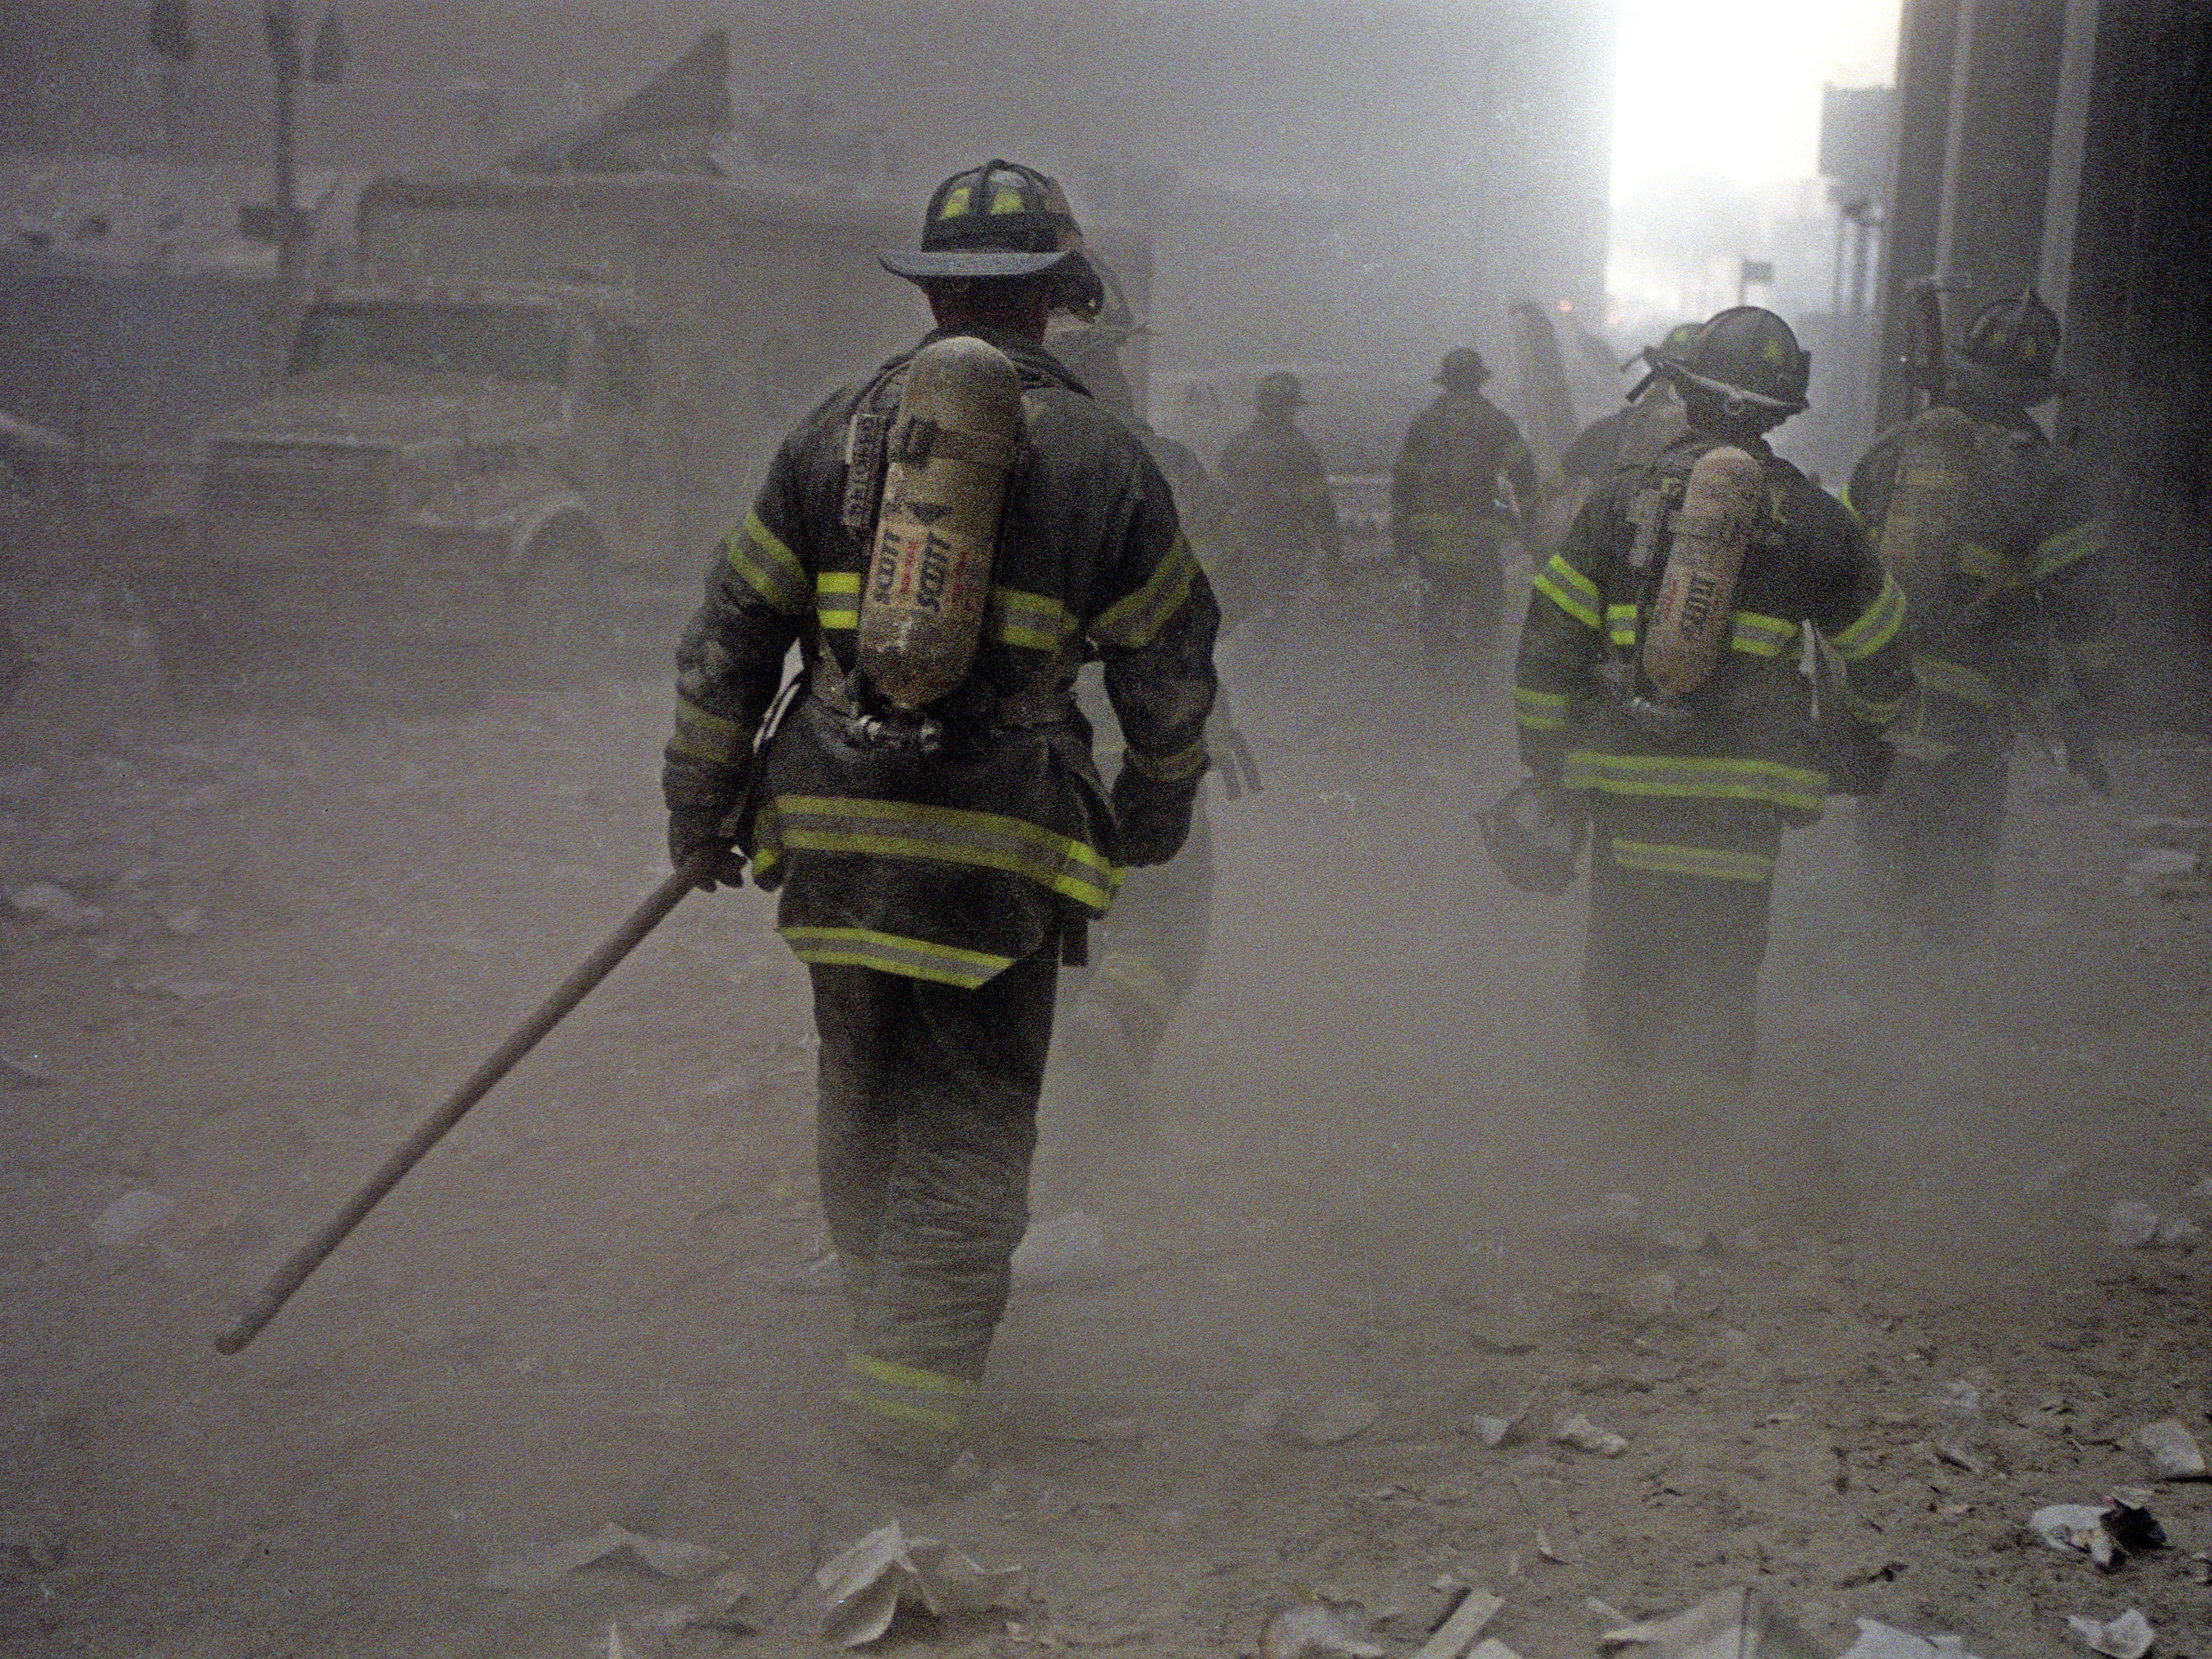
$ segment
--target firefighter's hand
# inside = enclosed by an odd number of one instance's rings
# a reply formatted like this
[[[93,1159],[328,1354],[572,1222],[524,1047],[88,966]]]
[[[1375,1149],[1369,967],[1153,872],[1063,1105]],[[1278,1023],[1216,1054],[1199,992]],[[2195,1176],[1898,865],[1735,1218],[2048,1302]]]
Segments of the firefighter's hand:
[[[680,871],[712,849],[715,856],[696,884],[700,890],[712,892],[720,882],[734,888],[742,884],[745,858],[737,848],[725,823],[726,810],[714,807],[680,807],[671,809],[668,829],[668,845],[672,864]]]
[[[1119,861],[1125,866],[1136,867],[1162,864],[1172,859],[1183,845],[1189,832],[1194,803],[1202,774],[1182,781],[1164,781],[1148,778],[1125,764],[1112,788],[1112,803],[1117,823]]]

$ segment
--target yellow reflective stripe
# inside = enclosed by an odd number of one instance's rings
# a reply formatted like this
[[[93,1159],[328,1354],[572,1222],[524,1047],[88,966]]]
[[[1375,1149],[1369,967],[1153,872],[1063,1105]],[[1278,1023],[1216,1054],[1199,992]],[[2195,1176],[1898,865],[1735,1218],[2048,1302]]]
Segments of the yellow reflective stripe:
[[[821,572],[816,576],[816,606],[818,623],[826,630],[852,629],[857,627],[862,578],[857,572]]]
[[[1089,845],[1012,817],[898,801],[778,795],[774,801],[776,840],[784,849],[924,859],[991,868],[1026,878],[1102,913],[1108,908],[1121,880],[1121,872]]]
[[[1704,878],[1762,883],[1771,878],[1775,860],[1771,856],[1741,851],[1616,839],[1611,841],[1613,863],[1620,867]]]
[[[1730,647],[1741,653],[1767,658],[1778,657],[1796,641],[1799,627],[1794,621],[1739,610],[1731,615]]]
[[[1846,682],[1838,687],[1840,702],[1846,713],[1860,723],[1886,726],[1900,715],[1911,701],[1911,690],[1891,700],[1875,701],[1862,696]]]
[[[1614,645],[1632,647],[1636,644],[1637,605],[1607,605],[1605,612],[1605,624],[1610,642]]]
[[[1561,779],[1565,787],[1616,794],[1673,798],[1739,799],[1817,811],[1825,798],[1828,781],[1824,774],[1769,761],[1726,757],[1623,756],[1578,750],[1567,755]]]
[[[792,550],[765,525],[757,511],[748,513],[741,526],[725,538],[724,554],[730,567],[772,608],[788,617],[804,613],[810,589],[806,572]]]
[[[1566,724],[1567,697],[1562,694],[1549,693],[1516,685],[1514,690],[1515,715],[1517,725],[1525,729],[1539,731],[1563,730]]]
[[[1139,776],[1164,782],[1179,781],[1197,775],[1206,769],[1210,759],[1203,736],[1183,749],[1164,757],[1151,757],[1132,746],[1124,749],[1123,763]]]
[[[2032,562],[2032,574],[2034,580],[2043,580],[2073,564],[2104,551],[2107,542],[2102,520],[2090,518],[2043,541],[2035,550]]]
[[[739,724],[697,707],[678,696],[674,712],[674,733],[668,746],[670,751],[717,765],[726,766],[743,756],[750,747],[752,732]]]
[[[1593,630],[1600,627],[1598,607],[1601,599],[1595,582],[1571,566],[1562,554],[1554,554],[1534,583],[1535,590],[1543,593],[1568,615]]]
[[[1200,570],[1187,539],[1179,529],[1170,549],[1141,587],[1108,607],[1091,624],[1090,633],[1101,642],[1127,649],[1139,649],[1152,641],[1183,604]]]
[[[1049,596],[995,586],[989,592],[987,616],[994,637],[1009,645],[1055,653],[1080,628],[1079,622],[1063,603]]]
[[[1012,958],[859,927],[787,926],[778,930],[799,959],[811,964],[859,966],[906,977],[922,979],[968,989],[977,988],[1012,964]],[[756,871],[763,867],[757,858]]]
[[[1974,669],[1951,660],[1931,655],[1917,654],[1911,659],[1914,675],[1929,690],[1992,710],[2002,707],[2007,701],[1994,683]]]
[[[915,1424],[948,1435],[963,1428],[965,1404],[975,1393],[975,1384],[962,1379],[854,1353],[848,1354],[848,1370],[852,1380],[839,1394],[845,1403],[890,1419]]]
[[[1829,642],[1846,662],[1862,661],[1893,641],[1902,625],[1905,609],[1905,592],[1894,578],[1885,573],[1882,590],[1858,619],[1829,639]]]

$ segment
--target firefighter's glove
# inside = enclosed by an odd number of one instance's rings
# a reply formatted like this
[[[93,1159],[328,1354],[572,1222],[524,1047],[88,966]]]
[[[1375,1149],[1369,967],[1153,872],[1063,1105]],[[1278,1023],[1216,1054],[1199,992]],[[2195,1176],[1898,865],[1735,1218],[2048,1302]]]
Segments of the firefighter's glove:
[[[2059,719],[2069,772],[2081,776],[2089,788],[2101,797],[2112,793],[2112,781],[2092,726],[2089,710],[2075,705],[2061,710]]]
[[[719,882],[735,887],[741,884],[745,858],[734,844],[738,826],[731,821],[745,793],[744,772],[710,766],[672,755],[664,765],[663,791],[669,814],[668,844],[672,865],[681,870],[711,848],[716,855],[707,873],[696,884],[702,891],[713,891]]]
[[[1170,782],[1149,778],[1125,765],[1112,787],[1112,804],[1117,823],[1119,863],[1130,867],[1153,866],[1169,861],[1182,848],[1189,833],[1194,803],[1203,773]]]

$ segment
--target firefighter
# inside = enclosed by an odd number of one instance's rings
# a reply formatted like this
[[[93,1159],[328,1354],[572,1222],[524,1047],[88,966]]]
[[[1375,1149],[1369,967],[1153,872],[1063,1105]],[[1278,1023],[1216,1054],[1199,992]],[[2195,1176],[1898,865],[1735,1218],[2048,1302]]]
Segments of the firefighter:
[[[750,514],[724,541],[678,651],[677,716],[663,775],[674,859],[736,836],[718,874],[733,882],[748,854],[757,883],[780,890],[778,928],[809,969],[820,1041],[817,1152],[823,1203],[852,1311],[853,1339],[840,1390],[842,1419],[896,1469],[939,1470],[961,1445],[1020,1242],[1060,963],[1083,959],[1088,926],[1108,911],[1125,867],[1164,863],[1183,845],[1204,770],[1217,611],[1158,466],[1041,345],[1051,311],[1093,306],[1100,290],[1060,187],[1035,169],[995,160],[948,179],[929,199],[920,249],[880,253],[882,264],[923,289],[937,325],[919,348],[822,404],[782,444]],[[980,599],[971,665],[942,696],[901,701],[900,628],[920,638],[960,612],[963,592]],[[1127,745],[1110,793],[1102,785],[1069,686],[1085,654],[1097,654]],[[995,532],[940,545],[933,531],[962,524],[964,505],[926,500],[936,464],[1003,471]],[[921,380],[948,345],[976,372],[971,413],[939,402],[924,423]],[[1019,380],[1012,440],[992,433],[994,363]],[[787,711],[755,748],[794,641],[804,665]],[[920,582],[888,577],[915,548],[924,559]]]
[[[1481,393],[1491,373],[1479,351],[1462,346],[1445,354],[1437,381],[1444,390],[1412,423],[1401,446],[1392,473],[1392,536],[1399,559],[1416,564],[1425,583],[1419,623],[1423,649],[1433,665],[1462,665],[1470,678],[1479,678],[1490,653],[1504,599],[1502,562],[1507,545],[1524,530],[1538,501],[1538,482],[1532,458],[1515,422]]]
[[[1647,366],[1645,376],[1629,392],[1625,407],[1588,425],[1569,446],[1559,459],[1562,472],[1568,481],[1584,480],[1593,488],[1606,483],[1620,466],[1647,465],[1680,434],[1685,423],[1680,398],[1659,367],[1662,360],[1682,355],[1702,325],[1692,322],[1675,325],[1656,345],[1646,347],[1638,355]]]
[[[1845,496],[1911,600],[1906,642],[1922,690],[1899,730],[1898,762],[1881,794],[1861,805],[1858,828],[1891,901],[1911,920],[1953,943],[1970,943],[1987,917],[2002,839],[2008,750],[2031,701],[2054,696],[2069,766],[2100,792],[2109,787],[2088,720],[2113,687],[2106,529],[2082,479],[2047,441],[2028,409],[2063,390],[2054,371],[2061,342],[2057,319],[2032,289],[1982,309],[1956,347],[1947,383],[1929,409],[1880,436],[1855,471]]]
[[[1277,638],[1317,553],[1333,585],[1343,580],[1342,544],[1336,510],[1322,458],[1296,422],[1296,410],[1306,403],[1297,375],[1276,370],[1260,377],[1254,392],[1255,420],[1224,446],[1216,470],[1229,496],[1238,561],[1249,571],[1249,602],[1255,635],[1267,643]]]
[[[1649,465],[1620,470],[1594,495],[1534,581],[1520,646],[1514,702],[1521,748],[1552,823],[1586,820],[1591,862],[1590,919],[1581,1000],[1594,1037],[1629,1073],[1686,1072],[1741,1081],[1753,1064],[1755,984],[1766,944],[1771,879],[1782,829],[1816,819],[1830,787],[1809,721],[1809,689],[1798,667],[1802,627],[1814,626],[1844,664],[1843,693],[1866,743],[1903,709],[1911,681],[1899,636],[1905,601],[1845,510],[1767,447],[1765,434],[1806,405],[1809,360],[1781,317],[1744,306],[1709,319],[1681,357],[1662,367],[1684,402],[1687,428]]]

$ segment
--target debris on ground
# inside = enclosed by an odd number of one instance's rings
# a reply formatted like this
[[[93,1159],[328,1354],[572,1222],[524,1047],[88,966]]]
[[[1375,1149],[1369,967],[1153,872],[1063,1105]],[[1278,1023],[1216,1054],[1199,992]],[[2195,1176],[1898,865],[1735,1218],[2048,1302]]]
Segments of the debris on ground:
[[[2102,1524],[2121,1550],[2130,1553],[2166,1548],[2169,1540],[2162,1527],[2148,1509],[2149,1494],[2146,1492],[2127,1491],[2113,1493],[2102,1511]]]
[[[1483,1589],[1467,1588],[1461,1593],[1413,1659],[1458,1659],[1504,1606],[1503,1599]]]
[[[2128,865],[2125,877],[2130,885],[2142,891],[2168,883],[2185,881],[2196,874],[2202,860],[2197,854],[2183,849],[2166,848],[2150,848],[2140,852]]]
[[[1026,1289],[1042,1288],[1075,1279],[1098,1276],[1106,1270],[1103,1231],[1097,1217],[1078,1209],[1047,1221],[1032,1223],[1013,1254],[1011,1264],[1014,1286]]]
[[[1529,1407],[1525,1402],[1507,1416],[1476,1415],[1471,1420],[1470,1426],[1486,1449],[1497,1449],[1508,1443],[1518,1432]]]
[[[1239,1408],[1235,1420],[1237,1430],[1248,1437],[1259,1438],[1273,1434],[1279,1425],[1283,1407],[1287,1398],[1286,1392],[1279,1387],[1260,1390],[1248,1398]]]
[[[1584,1414],[1561,1415],[1556,1421],[1553,1438],[1557,1443],[1610,1458],[1619,1456],[1626,1450],[1628,1443],[1624,1436],[1595,1424]]]
[[[1985,1473],[1993,1460],[1989,1447],[1989,1430],[1981,1406],[1979,1389],[1964,1380],[1954,1380],[1934,1402],[1935,1433],[1932,1443],[1934,1450],[1943,1461],[1975,1474]]]
[[[21,1091],[59,1085],[61,1079],[43,1065],[35,1054],[19,1059],[0,1054],[0,1091]]]
[[[1691,1607],[1670,1616],[1609,1631],[1600,1638],[1601,1645],[1607,1648],[1632,1647],[1640,1650],[1629,1659],[1820,1659],[1818,1652],[1796,1623],[1754,1589],[1746,1587],[1717,1593]]]
[[[101,1243],[112,1247],[124,1245],[173,1213],[177,1206],[175,1200],[148,1189],[138,1189],[124,1194],[103,1209],[92,1223],[94,1233]]]
[[[1964,1650],[1954,1636],[1931,1639],[1869,1619],[1857,1619],[1858,1638],[1839,1659],[1975,1659]]]
[[[1018,1566],[987,1570],[952,1544],[924,1537],[908,1538],[896,1520],[862,1537],[819,1568],[813,1576],[821,1605],[820,1634],[835,1647],[854,1648],[883,1636],[902,1602],[939,1619],[963,1613],[979,1613],[1002,1604],[1021,1580],[1024,1569]]]
[[[655,1618],[658,1626],[672,1632],[696,1629],[714,1631],[729,1635],[758,1634],[763,1627],[762,1617],[754,1605],[755,1589],[749,1575],[742,1568],[726,1568],[707,1583],[694,1599],[665,1610]]]
[[[1714,1244],[1711,1235],[1700,1230],[1665,1226],[1647,1217],[1641,1198],[1633,1193],[1617,1192],[1606,1194],[1597,1205],[1556,1217],[1551,1225],[1559,1233],[1582,1237],[1591,1243],[1653,1255],[1677,1255],[1711,1252]]]
[[[1303,1416],[1295,1431],[1296,1437],[1308,1445],[1317,1448],[1341,1443],[1363,1433],[1379,1419],[1379,1407],[1374,1401],[1348,1391],[1340,1391],[1327,1397]]]
[[[2051,1547],[2086,1553],[2100,1570],[2113,1571],[2128,1553],[2165,1548],[2168,1541],[2163,1528],[2147,1506],[2148,1493],[2131,1492],[2112,1497],[2101,1505],[2067,1504],[2044,1506],[2032,1513],[2029,1528]]]
[[[659,1577],[689,1582],[727,1565],[727,1556],[704,1547],[641,1534],[611,1522],[593,1534],[558,1544],[546,1550],[510,1559],[489,1568],[482,1581],[485,1588],[503,1590],[528,1590],[547,1588],[573,1571],[594,1565],[634,1565]]]
[[[2156,1243],[2164,1248],[2187,1250],[2195,1249],[2203,1239],[2203,1231],[2191,1217],[2172,1214],[2161,1219],[2157,1229]]]
[[[2137,1432],[2136,1442],[2148,1457],[2154,1478],[2165,1480],[2199,1480],[2209,1476],[2204,1455],[2187,1427],[2177,1419],[2166,1419],[2147,1425]]]
[[[67,931],[85,931],[100,926],[103,919],[101,911],[82,904],[64,888],[52,883],[36,883],[15,890],[9,895],[11,906],[21,916],[41,918],[54,927]]]
[[[2066,1620],[2069,1631],[2092,1650],[2113,1659],[2142,1659],[2155,1643],[2155,1633],[2148,1619],[2138,1608],[2130,1607],[2116,1618],[2102,1622],[2089,1615],[2069,1614]]]
[[[1357,1603],[1336,1605],[1318,1601],[1297,1604],[1275,1613],[1264,1626],[1259,1640],[1259,1659],[1297,1659],[1306,1654],[1349,1656],[1351,1659],[1381,1659],[1386,1650],[1369,1638],[1370,1621],[1364,1607]]]
[[[2112,1204],[2107,1212],[2107,1235],[2112,1243],[2123,1249],[2138,1249],[2150,1244],[2156,1237],[2160,1218],[2151,1206],[2135,1200],[2118,1200]]]

